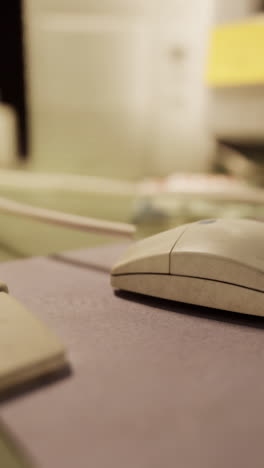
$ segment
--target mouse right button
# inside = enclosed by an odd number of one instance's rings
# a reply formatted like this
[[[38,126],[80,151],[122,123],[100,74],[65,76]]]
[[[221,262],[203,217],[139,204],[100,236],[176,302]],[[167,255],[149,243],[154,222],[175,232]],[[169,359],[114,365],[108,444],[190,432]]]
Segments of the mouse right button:
[[[175,275],[207,279],[239,285],[245,287],[264,291],[264,259],[263,248],[264,228],[262,224],[254,221],[239,219],[232,220],[220,219],[221,220],[194,223],[182,236],[173,248],[170,258],[170,274]]]

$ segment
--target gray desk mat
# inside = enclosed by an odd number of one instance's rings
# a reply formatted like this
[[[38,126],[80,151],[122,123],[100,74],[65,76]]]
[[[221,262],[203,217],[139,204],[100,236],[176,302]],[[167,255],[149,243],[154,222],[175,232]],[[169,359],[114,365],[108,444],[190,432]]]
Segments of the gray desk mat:
[[[67,346],[73,371],[72,375],[22,394],[3,403],[1,407],[1,419],[30,454],[39,468],[162,468],[166,467],[195,468],[262,468],[264,461],[264,406],[263,402],[264,380],[264,319],[226,313],[128,294],[114,295],[110,287],[108,269],[123,250],[121,245],[64,254],[48,258],[37,258],[0,264],[0,278],[7,282],[12,294],[38,314],[61,336]]]

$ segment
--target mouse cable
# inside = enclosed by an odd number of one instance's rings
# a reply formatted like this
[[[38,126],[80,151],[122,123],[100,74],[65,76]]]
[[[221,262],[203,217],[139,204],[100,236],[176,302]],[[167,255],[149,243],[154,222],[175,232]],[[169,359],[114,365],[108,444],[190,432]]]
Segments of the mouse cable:
[[[105,235],[132,238],[136,230],[135,225],[91,218],[86,217],[38,207],[14,201],[6,198],[0,197],[0,213],[11,214],[32,219],[41,221],[49,224],[61,226],[85,232],[91,232]]]

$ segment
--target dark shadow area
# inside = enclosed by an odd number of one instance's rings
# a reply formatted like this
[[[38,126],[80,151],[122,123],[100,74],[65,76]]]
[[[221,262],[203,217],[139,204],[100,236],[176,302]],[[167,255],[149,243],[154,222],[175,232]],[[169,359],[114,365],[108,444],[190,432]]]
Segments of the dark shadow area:
[[[55,254],[48,257],[49,259],[54,260],[58,262],[73,266],[80,268],[92,270],[105,273],[110,274],[111,270],[111,268],[107,266],[101,265],[99,265],[95,263],[73,259],[59,254]]]
[[[231,312],[189,304],[163,299],[153,297],[126,291],[116,290],[115,295],[121,299],[128,301],[132,301],[158,309],[165,310],[171,312],[197,317],[204,319],[208,319],[220,322],[229,323],[234,325],[250,327],[251,328],[264,329],[264,318],[256,316],[236,313],[237,312]]]
[[[69,378],[73,375],[73,371],[70,365],[66,364],[64,368],[58,371],[52,372],[43,376],[29,380],[29,381],[22,384],[18,385],[13,388],[0,392],[0,405],[2,404],[23,396],[26,394],[32,393],[38,390],[42,389],[46,387],[54,384],[63,379]]]
[[[14,0],[11,2],[5,1],[1,2],[0,27],[0,53],[1,57],[0,64],[0,85],[1,101],[11,106],[15,109],[18,121],[19,151],[20,156],[26,157],[28,150],[28,128],[27,109],[26,94],[25,71],[24,43],[23,24],[23,0]]]

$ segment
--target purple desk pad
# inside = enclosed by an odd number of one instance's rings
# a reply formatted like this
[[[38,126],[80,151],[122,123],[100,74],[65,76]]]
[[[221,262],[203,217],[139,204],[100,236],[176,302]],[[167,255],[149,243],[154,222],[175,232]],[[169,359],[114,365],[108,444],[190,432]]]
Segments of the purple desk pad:
[[[72,372],[69,376],[20,394],[1,404],[1,419],[30,454],[39,468],[162,468],[166,467],[193,468],[264,468],[264,319],[249,317],[128,294],[115,295],[111,289],[107,271],[124,249],[121,245],[63,254],[47,258],[37,258],[0,264],[0,278],[9,285],[11,293],[30,308],[56,330],[68,348]]]

